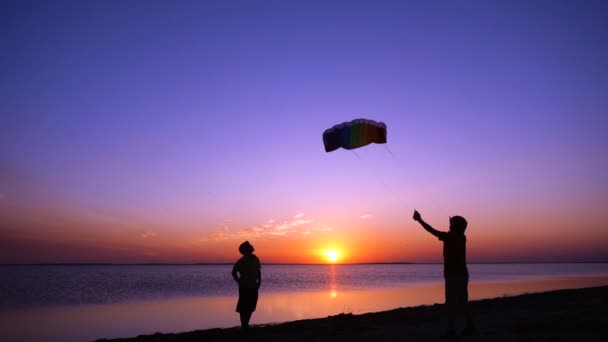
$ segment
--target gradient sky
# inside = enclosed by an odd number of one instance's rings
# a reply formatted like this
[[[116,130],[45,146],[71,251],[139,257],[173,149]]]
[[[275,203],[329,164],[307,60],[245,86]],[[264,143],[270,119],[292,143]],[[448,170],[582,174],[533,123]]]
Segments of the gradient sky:
[[[468,218],[469,262],[522,261],[608,261],[608,2],[602,1],[2,1],[0,9],[0,263],[109,262],[234,262],[239,242],[250,240],[262,262],[327,262],[326,250],[338,250],[340,262],[441,261],[441,244],[410,219],[415,208],[436,228],[446,230],[450,214]],[[321,133],[337,123],[363,117],[387,123],[389,144],[325,153]]]

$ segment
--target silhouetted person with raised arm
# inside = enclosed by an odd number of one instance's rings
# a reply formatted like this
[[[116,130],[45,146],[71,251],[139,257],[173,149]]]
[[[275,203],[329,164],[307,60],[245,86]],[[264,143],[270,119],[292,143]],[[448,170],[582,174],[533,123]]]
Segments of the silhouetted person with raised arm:
[[[239,297],[236,309],[240,314],[241,328],[246,331],[249,327],[249,322],[252,315],[256,308],[258,299],[258,291],[261,284],[261,265],[257,256],[253,254],[254,248],[247,240],[239,246],[239,252],[243,255],[235,264],[232,271],[232,275],[234,279],[238,284],[239,288]]]
[[[421,224],[423,228],[443,242],[444,269],[446,306],[448,313],[448,327],[445,333],[440,336],[443,338],[454,338],[457,336],[455,328],[456,313],[460,310],[464,312],[466,320],[466,328],[462,331],[462,335],[476,335],[477,333],[473,323],[472,316],[468,307],[468,281],[469,279],[466,261],[466,240],[465,231],[467,226],[467,222],[462,216],[456,216],[450,217],[450,224],[448,232],[438,231],[424,221],[418,211],[414,211],[413,219]]]

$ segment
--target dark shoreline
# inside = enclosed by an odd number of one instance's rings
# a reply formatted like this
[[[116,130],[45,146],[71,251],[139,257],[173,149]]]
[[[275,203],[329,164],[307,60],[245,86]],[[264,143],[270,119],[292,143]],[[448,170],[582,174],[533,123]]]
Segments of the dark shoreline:
[[[459,340],[484,341],[608,341],[608,329],[606,329],[606,319],[608,315],[608,286],[561,290],[481,300],[470,302],[480,334],[473,337],[460,337]],[[236,328],[200,330],[173,334],[163,334],[143,335],[133,338],[102,340],[97,341],[161,342],[176,341],[182,342],[195,341],[375,341],[437,341],[439,334],[445,326],[445,305],[437,304],[356,315],[342,314],[325,318],[301,320],[283,323],[254,326],[247,334]]]

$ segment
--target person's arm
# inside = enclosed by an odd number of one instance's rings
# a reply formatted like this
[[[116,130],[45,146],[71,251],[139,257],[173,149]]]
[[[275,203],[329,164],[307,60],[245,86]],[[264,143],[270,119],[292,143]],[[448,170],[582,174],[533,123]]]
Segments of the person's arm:
[[[233,267],[232,272],[232,276],[237,283],[239,283],[239,277],[238,273],[237,268],[238,263],[236,263]]]
[[[261,263],[259,259],[256,255],[256,273],[256,283],[258,290],[261,285],[262,281],[261,268]]]
[[[446,233],[444,232],[439,231],[435,229],[423,220],[419,212],[415,210],[413,217],[413,219],[421,224],[424,229],[433,235],[440,239],[442,239]]]
[[[257,280],[257,284],[258,288],[261,286],[262,280],[261,270],[262,269],[258,268]]]

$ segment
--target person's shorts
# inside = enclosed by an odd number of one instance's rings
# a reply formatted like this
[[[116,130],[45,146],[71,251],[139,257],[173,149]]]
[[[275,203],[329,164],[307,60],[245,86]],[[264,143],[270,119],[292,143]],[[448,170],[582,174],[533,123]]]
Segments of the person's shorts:
[[[468,276],[452,276],[448,277],[445,277],[445,299],[447,305],[457,305],[464,304],[468,302]]]
[[[256,308],[258,299],[258,288],[239,288],[239,297],[236,308],[236,312],[243,313],[254,312]]]

